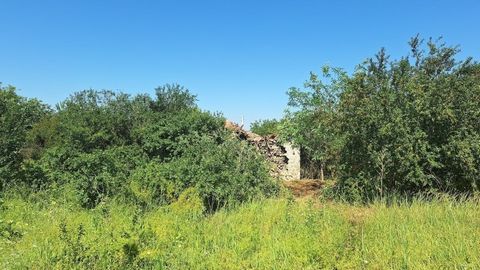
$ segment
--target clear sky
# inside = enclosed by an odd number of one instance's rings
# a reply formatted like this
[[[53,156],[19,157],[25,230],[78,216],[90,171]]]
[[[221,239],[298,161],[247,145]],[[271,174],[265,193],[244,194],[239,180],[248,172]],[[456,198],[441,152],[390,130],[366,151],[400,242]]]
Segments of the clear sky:
[[[326,64],[342,67],[349,71],[366,58],[371,56],[383,45],[394,59],[408,53],[407,40],[419,32],[425,38],[443,36],[448,44],[461,45],[462,57],[471,56],[480,59],[480,0],[442,1],[302,1],[249,1],[183,1],[107,0],[48,1],[0,0],[0,82],[18,87],[21,95],[38,98],[50,104],[56,104],[75,91],[89,88],[119,90],[129,93],[153,93],[156,86],[168,83],[180,83],[198,95],[200,107],[212,111],[219,111],[232,120],[239,121],[243,115],[247,123],[263,118],[281,117],[287,102],[286,90],[292,86],[301,86],[311,71],[320,71],[320,67]]]

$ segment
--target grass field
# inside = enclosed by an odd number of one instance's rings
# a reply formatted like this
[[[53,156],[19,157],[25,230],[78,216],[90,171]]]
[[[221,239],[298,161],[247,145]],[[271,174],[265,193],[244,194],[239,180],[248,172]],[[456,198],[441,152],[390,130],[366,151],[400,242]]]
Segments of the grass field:
[[[210,215],[204,215],[201,202],[196,197],[187,195],[168,207],[144,211],[128,205],[111,202],[89,211],[53,201],[34,203],[12,196],[2,201],[0,212],[0,269],[7,269],[350,269],[480,269],[480,210],[478,200],[453,201],[447,198],[426,202],[419,200],[408,203],[400,202],[389,205],[380,201],[367,207],[330,202],[314,199],[298,201],[291,198],[282,198],[257,201]]]

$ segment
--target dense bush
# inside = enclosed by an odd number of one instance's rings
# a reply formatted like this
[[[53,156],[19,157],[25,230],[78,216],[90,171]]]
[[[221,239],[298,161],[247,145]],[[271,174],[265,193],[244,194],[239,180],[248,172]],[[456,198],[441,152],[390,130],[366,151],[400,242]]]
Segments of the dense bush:
[[[181,192],[181,190],[185,189],[185,183],[178,179],[170,177],[170,166],[156,161],[151,161],[136,169],[133,173],[130,180],[129,185],[130,192],[133,196],[137,203],[145,206],[171,203]]]
[[[53,119],[45,119],[46,123],[36,128],[32,138],[43,141],[48,145],[58,145],[82,152],[90,152],[97,149],[105,149],[111,146],[126,145],[133,144],[135,139],[132,135],[132,131],[137,127],[142,125],[151,114],[150,105],[153,101],[147,96],[138,96],[133,98],[126,94],[104,91],[85,90],[74,94],[66,100],[60,103],[57,107],[57,112]],[[44,133],[51,134],[50,141],[44,137]],[[41,128],[43,127],[47,128],[47,130]],[[48,130],[49,127],[54,130]],[[52,124],[47,122],[55,122]]]
[[[179,194],[189,188],[196,187],[208,210],[214,210],[228,203],[242,202],[257,196],[274,194],[277,187],[270,179],[265,161],[253,149],[230,136],[223,128],[224,117],[200,110],[196,104],[196,97],[179,85],[168,85],[157,88],[155,99],[145,95],[131,96],[110,91],[85,90],[74,94],[58,105],[54,112],[35,100],[29,100],[19,97],[12,88],[1,89],[1,111],[2,161],[0,169],[2,185],[6,185],[5,179],[9,179],[9,186],[23,192],[32,192],[67,189],[75,192],[70,198],[83,207],[92,208],[110,198],[134,201],[143,205],[156,205],[167,204],[178,198]]]
[[[189,110],[159,114],[155,117],[153,117],[140,128],[134,131],[138,142],[146,153],[152,158],[157,158],[165,162],[181,155],[187,145],[195,140],[199,134],[212,134],[222,129],[224,118],[217,116],[213,116],[211,113],[196,110]]]
[[[115,147],[104,151],[98,150],[91,153],[84,153],[68,161],[67,166],[64,171],[67,181],[75,185],[81,204],[86,207],[91,207],[95,206],[104,198],[121,195],[125,194],[129,178],[132,171],[137,167],[147,162],[147,160],[143,152],[135,147]]]
[[[197,188],[208,210],[214,210],[229,203],[234,203],[247,201],[263,195],[268,196],[274,195],[278,190],[277,184],[270,179],[268,165],[262,156],[251,146],[244,142],[240,142],[235,138],[226,138],[227,134],[218,137],[204,136],[200,137],[186,149],[185,153],[179,158],[168,164],[170,171],[170,178],[181,180],[188,186],[193,186]]]
[[[360,67],[349,80],[340,104],[342,131],[346,142],[342,152],[342,162],[345,176],[340,183],[345,185],[349,181],[360,181],[359,186],[367,197],[390,192],[412,193],[436,190],[464,192],[478,192],[480,177],[480,157],[478,137],[480,133],[480,102],[480,65],[469,59],[460,62],[454,59],[457,49],[429,41],[427,51],[420,49],[421,41],[415,37],[410,43],[412,51],[411,57],[390,62],[383,50],[372,60]]]
[[[21,164],[23,160],[22,150],[26,143],[27,134],[34,124],[49,113],[48,107],[37,100],[24,98],[17,95],[14,86],[2,87],[0,86],[0,192],[6,185],[13,184],[21,179]]]
[[[219,134],[215,137],[209,136],[201,136],[188,143],[182,156],[167,163],[151,162],[144,167],[138,169],[133,175],[131,185],[132,191],[139,200],[149,203],[153,200],[162,203],[168,203],[175,199],[185,188],[196,187],[207,209],[211,211],[230,203],[243,202],[261,196],[274,195],[278,190],[277,184],[271,180],[268,171],[268,165],[263,158],[251,146],[225,134]]]
[[[441,191],[472,193],[479,190],[480,178],[480,120],[480,65],[469,58],[460,62],[454,58],[459,49],[430,40],[425,50],[419,37],[411,39],[411,54],[396,61],[390,61],[383,48],[375,57],[359,65],[350,77],[343,72],[325,73],[326,77],[321,81],[314,74],[307,83],[305,90],[294,89],[289,92],[291,109],[283,129],[286,135],[307,150],[312,158],[319,160],[332,170],[339,171],[338,192],[361,199],[368,199],[388,193],[412,194]]]

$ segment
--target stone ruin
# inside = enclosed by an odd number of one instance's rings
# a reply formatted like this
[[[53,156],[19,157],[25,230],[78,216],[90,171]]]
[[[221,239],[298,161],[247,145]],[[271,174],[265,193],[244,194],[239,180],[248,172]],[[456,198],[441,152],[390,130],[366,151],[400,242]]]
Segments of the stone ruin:
[[[272,166],[270,172],[272,176],[285,180],[295,180],[300,179],[300,151],[289,143],[280,143],[278,139],[275,135],[263,136],[245,130],[240,126],[226,119],[225,128],[233,132],[239,139],[243,140],[256,147],[257,150],[265,156]]]

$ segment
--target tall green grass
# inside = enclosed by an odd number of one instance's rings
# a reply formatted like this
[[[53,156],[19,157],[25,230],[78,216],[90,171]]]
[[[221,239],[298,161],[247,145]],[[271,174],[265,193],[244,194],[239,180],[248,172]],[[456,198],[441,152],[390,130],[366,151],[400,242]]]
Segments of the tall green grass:
[[[181,197],[177,202],[165,208],[142,210],[130,205],[112,202],[87,210],[52,201],[40,204],[14,197],[3,199],[0,210],[0,269],[7,269],[351,269],[480,269],[480,210],[478,200],[466,200],[438,199],[426,202],[421,200],[389,204],[377,202],[365,207],[316,200],[300,201],[285,198],[256,201],[209,215],[204,215],[201,201],[192,192]]]

